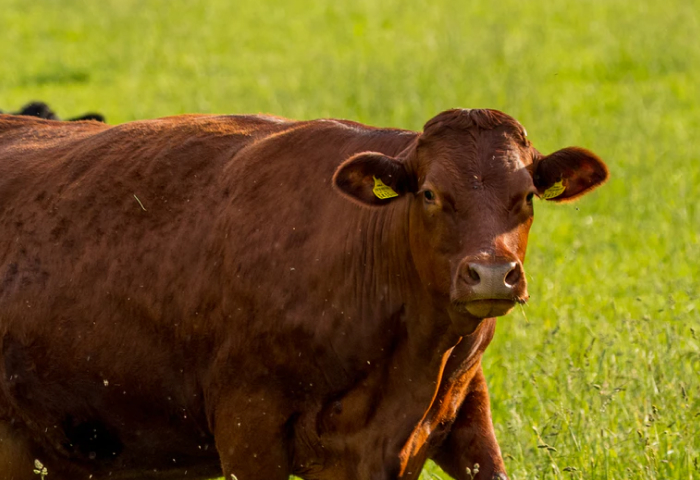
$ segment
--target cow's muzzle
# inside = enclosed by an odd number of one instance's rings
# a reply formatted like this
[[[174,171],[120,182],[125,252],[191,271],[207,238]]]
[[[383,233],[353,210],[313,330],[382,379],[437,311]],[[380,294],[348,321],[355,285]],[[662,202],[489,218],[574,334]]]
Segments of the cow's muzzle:
[[[458,310],[479,318],[495,317],[504,315],[511,311],[516,303],[524,303],[528,298],[525,278],[522,266],[519,262],[512,261],[500,263],[466,262],[461,266],[452,295],[454,305]]]

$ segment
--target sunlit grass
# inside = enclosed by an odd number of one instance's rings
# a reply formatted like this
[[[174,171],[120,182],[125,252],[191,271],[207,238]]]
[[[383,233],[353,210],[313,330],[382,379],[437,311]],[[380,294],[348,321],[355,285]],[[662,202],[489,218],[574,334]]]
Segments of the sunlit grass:
[[[63,117],[94,110],[104,113],[111,123],[186,112],[271,113],[298,118],[345,117],[373,124],[417,129],[437,112],[454,106],[499,108],[521,120],[542,152],[575,144],[591,148],[609,163],[612,175],[609,184],[575,205],[538,204],[527,263],[532,301],[525,309],[499,321],[497,335],[484,360],[490,387],[497,433],[511,478],[700,479],[700,300],[700,177],[698,133],[700,129],[700,4],[696,1],[640,2],[631,0],[466,2],[445,0],[423,1],[248,2],[163,0],[107,0],[101,1],[3,0],[0,17],[3,26],[0,47],[0,109],[16,109],[31,99],[45,100]],[[448,477],[429,465],[423,479]]]

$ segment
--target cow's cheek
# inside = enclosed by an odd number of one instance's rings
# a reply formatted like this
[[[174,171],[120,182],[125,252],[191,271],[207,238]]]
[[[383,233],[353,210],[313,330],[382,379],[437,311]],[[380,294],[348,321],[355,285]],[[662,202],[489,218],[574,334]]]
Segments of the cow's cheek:
[[[441,218],[426,217],[419,212],[412,218],[410,236],[410,247],[415,266],[422,284],[431,295],[444,297],[445,302],[449,301],[449,295],[451,284],[451,260],[453,247],[457,247],[452,243],[458,243],[458,236],[450,234],[451,230]]]
[[[509,242],[511,245],[511,249],[517,256],[521,262],[524,262],[527,248],[529,233],[533,220],[533,218],[531,217],[518,225],[515,230],[511,232]]]

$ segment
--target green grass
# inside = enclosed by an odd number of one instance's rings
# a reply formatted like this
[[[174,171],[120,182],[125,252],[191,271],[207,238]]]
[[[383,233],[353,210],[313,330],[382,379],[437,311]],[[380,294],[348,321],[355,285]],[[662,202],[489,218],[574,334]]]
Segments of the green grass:
[[[532,2],[505,0],[498,2],[337,0],[333,2],[269,1],[104,0],[100,1],[0,0],[0,107],[14,110],[30,99],[46,100],[60,115],[71,116],[93,109],[105,113],[111,123],[187,112],[272,113],[295,118],[342,117],[378,125],[418,129],[434,114],[451,107],[492,107],[513,115],[526,126],[535,145],[544,153],[569,145],[589,146],[608,162],[613,176],[608,185],[574,205],[538,204],[527,263],[532,300],[527,308],[499,321],[498,333],[485,358],[497,433],[512,479],[700,479],[700,122],[700,1],[603,0]],[[422,478],[449,478],[429,464]]]

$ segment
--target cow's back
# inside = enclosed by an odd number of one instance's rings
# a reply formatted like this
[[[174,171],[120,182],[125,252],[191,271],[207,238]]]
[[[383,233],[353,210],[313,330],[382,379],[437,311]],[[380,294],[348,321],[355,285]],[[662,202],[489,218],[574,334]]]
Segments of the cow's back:
[[[76,300],[83,304],[91,297],[99,300],[104,309],[104,292],[94,292],[100,288],[109,290],[117,303],[136,300],[133,304],[164,307],[168,303],[165,298],[139,299],[140,292],[147,291],[149,296],[167,295],[163,284],[187,277],[184,268],[196,268],[201,261],[198,257],[213,232],[214,221],[231,190],[222,186],[224,169],[239,150],[269,132],[286,128],[286,122],[257,118],[187,116],[126,124],[112,128],[91,122],[72,124],[9,118],[0,124],[0,225],[3,233],[0,257],[3,279],[0,296],[7,313],[4,325],[11,318],[24,324],[39,314],[19,309],[17,300],[25,296],[38,307],[43,303],[58,315],[66,312],[66,308],[56,308],[62,298],[69,308]],[[51,292],[50,298],[36,297],[40,292]],[[162,316],[162,312],[150,312],[152,316]],[[7,308],[20,310],[10,314]]]

